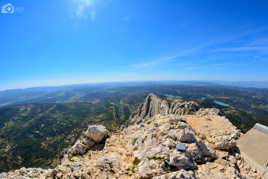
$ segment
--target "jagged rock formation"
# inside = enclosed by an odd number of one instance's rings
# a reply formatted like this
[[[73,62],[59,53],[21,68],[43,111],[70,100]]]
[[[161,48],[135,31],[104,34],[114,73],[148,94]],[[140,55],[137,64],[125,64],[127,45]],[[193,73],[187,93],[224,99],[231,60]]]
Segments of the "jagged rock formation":
[[[59,166],[54,169],[40,171],[43,169],[21,169],[14,172],[4,173],[0,174],[0,178],[61,178],[65,179],[76,178],[134,178],[177,179],[182,178],[193,179],[197,178],[204,179],[228,179],[243,178],[256,179],[260,178],[259,173],[248,164],[240,155],[236,147],[236,141],[240,133],[226,118],[218,115],[218,110],[214,109],[201,109],[197,112],[198,104],[194,102],[187,102],[175,100],[169,102],[157,96],[150,94],[136,112],[131,117],[131,124],[120,132],[112,135],[106,139],[104,149],[93,149],[96,142],[102,142],[107,135],[107,130],[103,127],[90,126],[83,136],[75,145],[82,144],[87,147],[85,150],[78,147],[76,155],[66,155]],[[38,171],[33,175],[34,170]],[[73,149],[69,149],[72,154]]]
[[[156,95],[151,93],[146,97],[145,102],[140,105],[136,111],[131,114],[130,119],[130,124],[142,122],[141,121],[141,119],[153,117],[154,115],[159,114],[163,115],[172,114],[181,115],[193,113],[197,111],[199,107],[197,103],[193,101],[184,101],[180,99],[166,100]]]

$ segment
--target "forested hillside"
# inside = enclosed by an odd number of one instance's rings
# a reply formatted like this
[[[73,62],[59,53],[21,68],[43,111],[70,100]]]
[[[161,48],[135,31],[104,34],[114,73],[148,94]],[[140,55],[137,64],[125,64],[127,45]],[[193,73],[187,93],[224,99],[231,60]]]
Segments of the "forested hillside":
[[[150,92],[166,98],[180,98],[186,100],[193,100],[199,103],[200,107],[216,107],[221,109],[221,114],[229,118],[232,123],[245,132],[249,129],[257,122],[268,125],[268,90],[264,89],[246,88],[239,88],[207,84],[184,84],[142,83],[128,83],[126,84],[110,84],[95,86],[76,86],[53,88],[46,88],[30,89],[0,92],[0,134],[0,171],[5,171],[23,166],[28,167],[46,167],[55,166],[66,149],[71,146],[88,124],[102,124],[112,131],[116,131],[121,125],[126,123],[130,115]]]

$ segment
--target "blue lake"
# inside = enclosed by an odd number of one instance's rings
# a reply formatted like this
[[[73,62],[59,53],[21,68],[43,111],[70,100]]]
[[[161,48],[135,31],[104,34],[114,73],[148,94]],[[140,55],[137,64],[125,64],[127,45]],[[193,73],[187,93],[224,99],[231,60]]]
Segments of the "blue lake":
[[[201,97],[201,100],[205,100],[207,98],[205,97]]]
[[[181,96],[177,96],[170,94],[164,94],[165,97],[175,98],[179,99],[183,98]]]
[[[214,103],[223,107],[229,107],[229,105],[225,103],[218,101],[215,100]]]

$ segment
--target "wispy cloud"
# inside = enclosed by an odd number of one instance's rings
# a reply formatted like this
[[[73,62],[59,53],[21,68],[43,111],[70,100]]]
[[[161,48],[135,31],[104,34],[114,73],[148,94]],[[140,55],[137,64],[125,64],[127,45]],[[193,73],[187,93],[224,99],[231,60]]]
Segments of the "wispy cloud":
[[[83,18],[86,19],[90,18],[93,22],[95,19],[96,15],[95,4],[94,0],[74,0],[75,8],[75,16],[79,18]]]
[[[267,45],[268,43],[268,38],[261,38],[254,40],[248,43],[249,46],[260,46]]]
[[[239,46],[228,47],[220,48],[213,50],[215,52],[247,52],[245,51],[252,52],[252,51],[259,52],[267,52],[268,50],[268,45],[267,47],[268,39],[268,38],[260,38],[252,41],[243,39],[243,41],[241,41],[241,45]],[[234,39],[240,39],[247,36],[253,35],[266,31],[268,31],[268,27],[267,26],[256,29],[247,31],[246,31],[239,34],[232,39],[236,40]],[[232,40],[228,40],[225,42],[232,42]],[[228,44],[229,46],[231,45],[229,44]]]
[[[175,61],[182,60],[182,57],[185,57],[190,56],[196,54],[202,50],[209,48],[208,52],[223,52],[227,51],[231,52],[246,51],[257,51],[268,52],[268,46],[251,46],[247,44],[249,46],[245,46],[226,48],[220,48],[212,50],[214,48],[219,45],[224,44],[231,43],[234,41],[250,35],[259,33],[268,30],[268,26],[264,26],[266,27],[263,27],[251,30],[243,31],[234,35],[228,37],[224,39],[218,40],[214,40],[206,42],[189,49],[185,49],[181,51],[174,55],[160,58],[152,59],[154,60],[149,60],[143,63],[132,64],[131,67],[137,68],[138,69],[145,68],[149,68],[165,63],[170,63]],[[268,39],[261,39],[263,40],[256,41],[253,43],[265,43]],[[192,67],[189,67],[189,69],[192,68]]]
[[[143,63],[131,64],[130,66],[138,69],[152,67],[156,65],[158,65],[162,63],[174,60],[177,57],[175,56],[171,56],[169,57],[164,57],[157,59],[149,61]]]
[[[210,45],[216,43],[213,41],[211,41],[197,46],[193,48],[187,49],[185,49],[172,56],[168,56],[160,58],[159,58],[149,61],[143,62],[145,63],[132,64],[131,67],[138,68],[143,68],[152,67],[160,64],[174,62],[172,61],[176,61],[183,57],[188,56],[198,51],[199,50],[204,48],[210,46]]]
[[[245,46],[243,47],[236,47],[224,48],[220,48],[213,51],[218,52],[233,52],[248,51],[268,51],[268,46],[254,46],[256,47],[249,46]]]
[[[226,62],[228,63],[217,63],[215,64],[211,63],[207,63],[192,65],[184,67],[181,68],[187,70],[193,71],[191,70],[207,69],[220,69],[224,68],[229,65],[234,65],[234,63]]]

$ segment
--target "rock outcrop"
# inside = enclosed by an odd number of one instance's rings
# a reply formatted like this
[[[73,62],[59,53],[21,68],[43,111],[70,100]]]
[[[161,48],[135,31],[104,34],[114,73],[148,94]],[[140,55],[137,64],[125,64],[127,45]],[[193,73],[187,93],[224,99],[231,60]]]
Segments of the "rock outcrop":
[[[196,132],[204,137],[206,137],[206,139],[209,143],[213,145],[213,148],[221,150],[229,150],[236,146],[236,142],[240,135],[241,134],[239,130],[229,122],[229,120],[223,116],[219,116],[219,110],[214,108],[210,108],[206,109],[200,109],[200,110],[196,112],[196,116],[190,116],[189,118],[189,122],[191,126],[193,126]]]
[[[108,132],[103,126],[89,126],[89,128],[69,151],[72,155],[65,155],[60,165],[53,169],[46,170],[42,169],[22,169],[11,172],[0,174],[0,178],[50,178],[62,179],[83,178],[123,178],[131,178],[178,179],[182,178],[189,179],[234,179],[238,178],[249,179],[261,179],[258,172],[247,163],[238,152],[236,145],[236,141],[241,133],[226,118],[218,115],[218,109],[201,109],[198,111],[198,104],[194,102],[187,102],[180,100],[168,101],[152,94],[150,94],[136,112],[131,115],[131,124],[118,133],[113,133],[110,137],[106,139]],[[97,143],[103,143],[105,139],[105,144],[103,149],[92,150]]]
[[[80,154],[81,155],[85,154],[90,148],[97,144],[101,142],[107,137],[108,133],[108,131],[104,126],[100,125],[90,125],[87,130],[83,134],[80,138],[81,139],[77,140],[75,144],[69,149],[68,154],[69,156],[78,155]]]
[[[155,115],[154,117],[146,120],[146,123],[141,132],[141,131],[136,129],[140,126],[132,126],[128,129],[133,139],[133,142],[131,147],[133,151],[134,158],[140,161],[140,163],[137,167],[137,171],[140,177],[147,178],[164,174],[171,170],[178,170],[182,169],[187,170],[194,170],[197,168],[197,164],[206,162],[212,160],[216,158],[216,152],[212,149],[207,147],[196,135],[192,128],[186,123],[180,121],[180,118],[175,115]],[[149,130],[143,130],[145,129],[151,129]]]
[[[169,173],[159,176],[153,177],[153,179],[194,179],[196,178],[194,172],[190,171],[181,170],[179,171]]]
[[[193,101],[184,101],[180,99],[167,100],[160,97],[154,94],[149,94],[146,98],[144,102],[139,106],[137,110],[132,113],[130,117],[130,124],[137,123],[141,122],[142,119],[153,117],[154,115],[159,114],[163,115],[172,114],[180,115],[189,114],[196,112],[199,108],[197,103]]]

